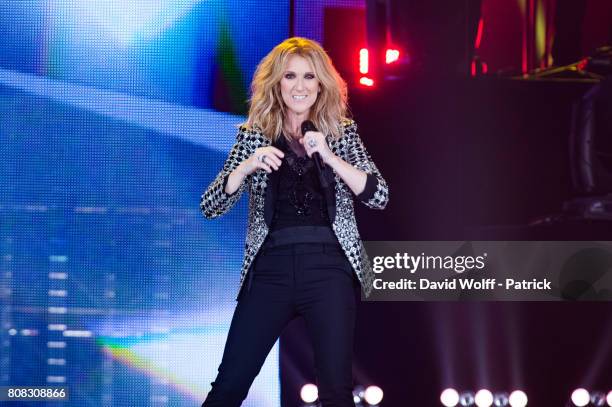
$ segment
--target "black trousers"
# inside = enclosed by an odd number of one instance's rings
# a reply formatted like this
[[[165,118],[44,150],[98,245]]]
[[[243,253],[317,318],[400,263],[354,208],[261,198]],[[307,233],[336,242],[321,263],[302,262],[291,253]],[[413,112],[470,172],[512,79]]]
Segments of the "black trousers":
[[[241,291],[231,324],[218,374],[202,407],[238,407],[243,402],[254,379],[259,372],[268,354],[284,328],[294,317],[301,316],[305,319],[314,350],[319,397],[323,407],[354,407],[352,392],[352,363],[355,315],[360,293],[360,286],[350,264],[338,245],[306,243],[276,247],[260,252],[251,271],[252,284],[245,283]]]

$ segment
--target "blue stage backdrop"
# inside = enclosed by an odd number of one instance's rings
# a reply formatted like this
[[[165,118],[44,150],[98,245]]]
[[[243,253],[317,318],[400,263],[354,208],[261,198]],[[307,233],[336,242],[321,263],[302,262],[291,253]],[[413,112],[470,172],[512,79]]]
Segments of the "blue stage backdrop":
[[[205,397],[216,374],[235,303],[246,223],[246,199],[222,219],[207,222],[199,212],[199,196],[220,168],[246,112],[249,82],[259,60],[276,44],[289,36],[289,1],[221,0],[23,0],[0,1],[0,386],[68,386],[71,395],[68,403],[46,403],[60,406],[197,406]],[[295,33],[322,41],[323,7],[363,7],[364,0],[306,1],[295,1]],[[278,350],[275,346],[251,390],[245,406],[262,407],[280,405]]]
[[[203,401],[215,376],[235,303],[246,223],[246,200],[221,220],[206,221],[199,211],[199,196],[218,171],[244,117],[248,83],[259,60],[288,34],[288,1],[193,0],[69,0],[27,1],[0,2],[0,301],[0,386],[68,386],[71,401],[46,405],[77,406],[195,406]],[[280,394],[278,351],[275,346],[244,404],[252,407],[279,406]]]

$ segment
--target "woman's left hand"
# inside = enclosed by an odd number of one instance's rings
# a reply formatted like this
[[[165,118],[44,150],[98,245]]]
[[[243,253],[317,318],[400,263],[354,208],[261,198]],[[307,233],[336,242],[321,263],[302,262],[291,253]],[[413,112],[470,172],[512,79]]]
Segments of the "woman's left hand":
[[[323,133],[319,132],[312,131],[308,131],[303,137],[299,139],[300,142],[304,147],[309,158],[313,153],[318,152],[320,156],[323,163],[330,165],[331,162],[336,156],[330,149],[327,143],[326,138]]]

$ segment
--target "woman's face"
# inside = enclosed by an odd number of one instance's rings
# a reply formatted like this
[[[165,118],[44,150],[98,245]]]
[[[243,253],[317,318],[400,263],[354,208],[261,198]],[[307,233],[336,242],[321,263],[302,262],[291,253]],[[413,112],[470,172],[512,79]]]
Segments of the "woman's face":
[[[289,111],[294,114],[301,115],[307,115],[310,109],[316,101],[320,88],[319,81],[314,69],[308,60],[298,55],[292,55],[288,61],[282,78],[280,83],[282,98]]]

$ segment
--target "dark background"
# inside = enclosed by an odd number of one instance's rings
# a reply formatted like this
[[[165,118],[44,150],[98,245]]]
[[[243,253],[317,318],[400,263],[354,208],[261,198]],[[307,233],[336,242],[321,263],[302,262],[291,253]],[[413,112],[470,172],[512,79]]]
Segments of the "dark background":
[[[542,68],[575,62],[612,39],[612,22],[601,19],[612,7],[599,1],[580,5],[559,1],[545,14],[551,25],[549,53],[558,63],[522,59],[522,16],[503,2],[480,2],[486,29],[480,50],[475,50],[472,44],[474,2],[464,2],[466,7],[445,7],[443,2],[389,2],[394,13],[387,29],[395,34],[394,43],[412,51],[410,63],[385,78],[391,68],[380,66],[373,88],[352,86],[349,103],[367,147],[390,186],[390,203],[384,212],[372,211],[357,203],[357,217],[364,240],[612,240],[612,225],[609,221],[580,219],[563,211],[564,202],[585,195],[572,184],[570,150],[573,105],[597,82],[577,75],[562,78],[538,76],[536,70],[523,72],[523,62]],[[384,390],[383,406],[437,406],[440,393],[445,387],[476,391],[484,387],[497,391],[525,390],[531,406],[564,406],[575,387],[606,392],[612,389],[612,327],[610,303],[567,302],[563,303],[514,302],[361,303],[358,317],[354,378],[359,385],[377,384]],[[307,336],[301,321],[296,321],[282,336],[283,402],[288,406],[296,404],[299,387],[290,376],[296,365],[314,383],[314,371],[310,363],[311,352],[304,347]],[[490,64],[488,74],[471,76],[468,62],[475,52]],[[345,69],[341,40],[333,36],[324,39],[340,69]],[[343,11],[328,12],[325,26],[336,27]],[[375,31],[369,9],[367,35]],[[348,26],[357,37],[367,34]],[[380,2],[371,1],[367,7],[380,7]],[[349,21],[355,14],[343,13]],[[418,20],[418,25],[404,25]]]

